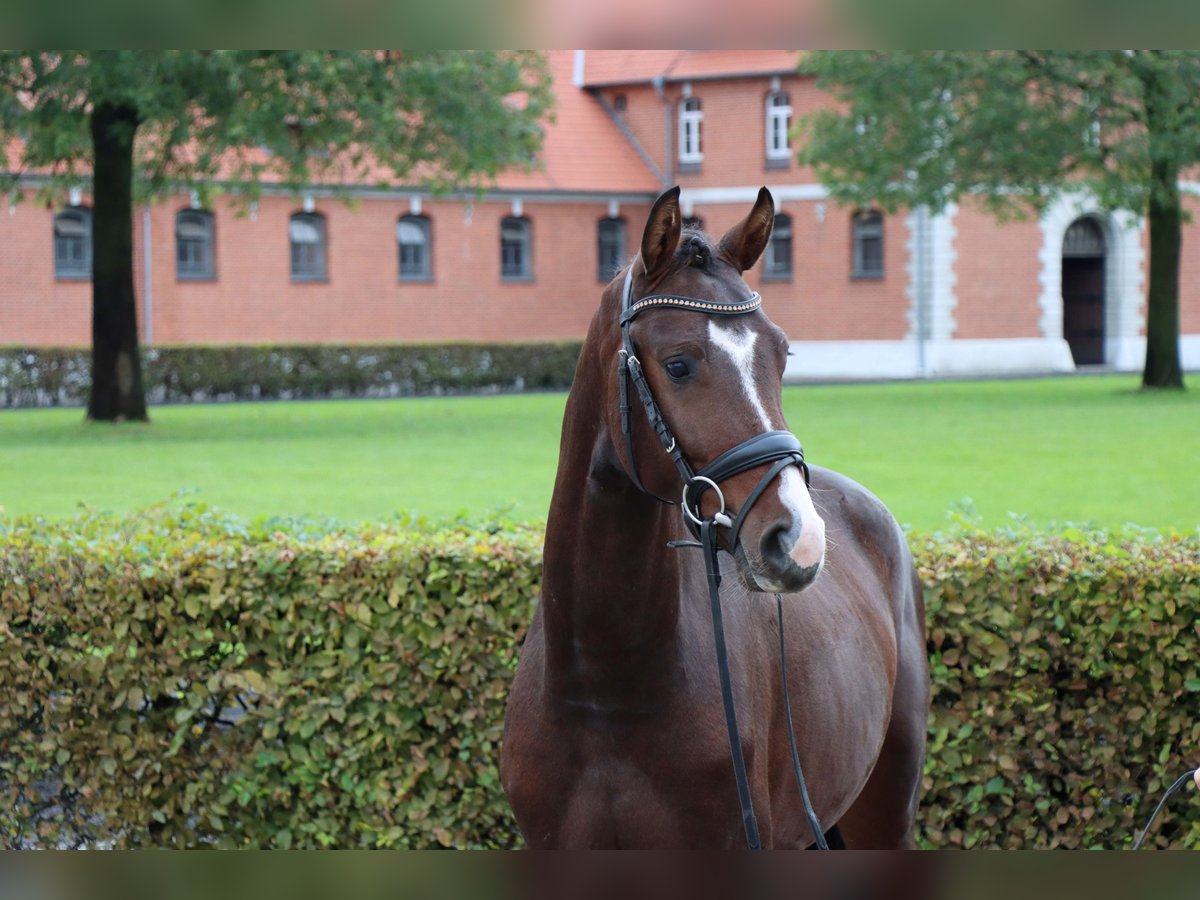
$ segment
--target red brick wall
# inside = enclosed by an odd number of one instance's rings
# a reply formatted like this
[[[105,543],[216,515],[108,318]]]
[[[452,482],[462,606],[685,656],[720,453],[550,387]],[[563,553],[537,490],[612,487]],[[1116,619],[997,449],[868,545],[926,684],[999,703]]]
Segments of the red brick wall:
[[[954,337],[962,339],[1040,337],[1039,276],[1040,268],[1039,253],[1042,243],[1041,229],[1036,221],[1022,221],[999,224],[975,203],[967,202],[959,207],[955,220],[956,235],[954,240],[957,302],[954,312],[956,327]]]
[[[424,202],[422,210],[432,223],[433,279],[429,284],[397,281],[395,221],[410,210],[408,199],[363,200],[353,208],[336,199],[317,199],[316,210],[327,217],[327,283],[292,283],[289,270],[288,219],[301,205],[290,197],[263,197],[252,217],[232,198],[215,203],[215,281],[180,281],[175,274],[175,213],[188,207],[188,197],[181,194],[154,204],[151,213],[153,343],[579,339],[585,332],[602,288],[596,277],[596,223],[608,213],[607,203],[525,203],[523,212],[533,225],[533,281],[506,283],[499,275],[499,220],[512,212],[511,202],[487,202],[471,206],[457,201]],[[850,213],[826,201],[823,223],[814,201],[786,201],[779,208],[792,216],[794,275],[790,281],[763,281],[760,265],[746,275],[750,284],[763,293],[769,314],[795,339],[898,339],[906,334],[906,231],[902,215],[885,219],[885,279],[851,280]],[[56,281],[53,273],[52,210],[27,201],[10,216],[0,211],[0,238],[11,250],[0,267],[0,343],[87,344],[90,339],[91,281]],[[750,210],[750,202],[700,205],[694,208],[716,240]],[[135,276],[139,319],[145,309],[142,208],[134,214]],[[649,207],[623,206],[630,255],[635,252]]]
[[[91,332],[91,280],[71,281],[55,279],[53,252],[53,218],[56,210],[36,201],[32,192],[26,192],[22,202],[0,207],[0,344],[28,343],[35,345],[89,345]],[[90,205],[90,198],[84,197],[84,205]]]
[[[765,310],[795,340],[896,340],[904,338],[910,329],[906,316],[909,301],[907,294],[908,232],[903,215],[884,216],[884,275],[883,279],[852,279],[851,212],[828,201],[784,201],[778,209],[792,217],[794,274],[790,283],[763,279],[761,264],[747,277],[752,286],[763,294]],[[749,210],[748,205],[729,208],[729,216],[739,218]],[[824,206],[823,222],[817,210]],[[715,221],[718,207],[711,207]]]
[[[422,211],[432,223],[433,279],[430,283],[398,282],[395,228],[397,217],[409,213],[409,200],[362,200],[355,209],[336,199],[317,199],[316,211],[326,216],[328,282],[297,283],[290,281],[288,219],[301,205],[288,197],[264,197],[252,218],[230,199],[216,202],[215,281],[178,281],[175,271],[174,214],[189,205],[182,194],[153,205],[151,217],[152,338],[155,343],[574,339],[583,335],[603,289],[597,278],[596,223],[608,214],[608,203],[524,203],[524,214],[532,223],[534,278],[527,282],[509,283],[500,278],[499,220],[513,211],[510,201],[469,205],[455,201],[424,202]],[[7,249],[0,272],[0,343],[85,344],[90,340],[91,281],[56,281],[53,273],[52,210],[25,202],[14,215],[0,214],[0,240]],[[135,212],[135,277],[140,317],[144,308],[142,214]],[[627,227],[630,254],[635,251],[648,206],[621,208]]]

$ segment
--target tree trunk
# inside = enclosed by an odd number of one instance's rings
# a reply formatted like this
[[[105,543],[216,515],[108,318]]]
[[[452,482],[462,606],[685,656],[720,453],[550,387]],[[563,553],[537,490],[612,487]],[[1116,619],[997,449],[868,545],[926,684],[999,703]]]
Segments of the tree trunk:
[[[1182,211],[1178,186],[1179,167],[1173,156],[1169,133],[1165,135],[1171,115],[1165,89],[1157,72],[1149,69],[1144,81],[1146,95],[1146,111],[1150,145],[1152,186],[1148,208],[1149,240],[1149,280],[1147,296],[1146,358],[1142,384],[1144,388],[1184,388],[1179,342],[1180,326],[1179,303],[1179,285]]]
[[[1181,237],[1181,210],[1175,170],[1168,166],[1169,173],[1162,175],[1149,203],[1149,281],[1147,295],[1147,341],[1143,388],[1180,388],[1184,387],[1180,356],[1179,282]],[[1160,179],[1159,165],[1155,164],[1155,179]]]
[[[102,103],[95,106],[90,119],[94,152],[92,383],[87,418],[99,421],[148,420],[141,371],[133,274],[132,174],[134,136],[140,120],[136,108]]]

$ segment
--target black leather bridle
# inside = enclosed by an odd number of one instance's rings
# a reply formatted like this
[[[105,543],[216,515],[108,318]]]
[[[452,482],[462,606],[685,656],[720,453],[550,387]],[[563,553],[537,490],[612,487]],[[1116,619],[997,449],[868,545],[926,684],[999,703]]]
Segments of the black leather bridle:
[[[694,471],[656,402],[645,376],[630,333],[631,322],[643,311],[659,308],[683,309],[711,315],[733,316],[751,313],[761,308],[761,297],[756,291],[745,301],[723,303],[671,294],[650,295],[632,302],[633,270],[632,264],[624,281],[622,311],[619,320],[622,337],[618,368],[621,425],[630,477],[640,490],[650,493],[640,479],[633,445],[629,383],[634,384],[649,423],[678,470],[683,486],[681,505],[690,531],[697,537],[701,519],[699,504],[704,492],[715,489],[721,507],[713,517],[717,524],[731,529],[729,547],[734,547],[746,513],[773,479],[789,466],[796,465],[801,469],[808,485],[809,474],[800,441],[789,431],[768,431],[755,436],[724,452],[698,472]],[[719,483],[741,473],[768,463],[775,463],[734,518],[727,513]]]
[[[790,466],[800,467],[808,486],[810,478],[801,443],[791,432],[774,430],[758,434],[727,450],[697,472],[691,466],[653,396],[630,333],[631,321],[646,310],[665,308],[682,309],[710,315],[733,316],[751,313],[761,308],[761,296],[753,291],[747,300],[725,303],[673,294],[652,294],[633,302],[633,270],[637,260],[629,267],[624,282],[620,324],[622,337],[618,368],[621,426],[629,474],[638,489],[668,503],[648,490],[639,477],[633,443],[629,384],[633,383],[648,421],[677,468],[683,485],[680,504],[686,524],[696,541],[671,542],[672,547],[694,547],[704,550],[717,659],[731,754],[748,848],[762,849],[737,725],[719,595],[718,526],[730,529],[729,552],[733,552],[748,511],[777,476]],[[785,709],[795,775],[817,846],[828,850],[820,824],[812,807],[800,765],[791,718],[784,647],[782,598],[776,593]],[[762,465],[771,465],[736,513],[729,515],[719,483]],[[708,490],[716,491],[720,509],[709,518],[702,517],[699,501]]]

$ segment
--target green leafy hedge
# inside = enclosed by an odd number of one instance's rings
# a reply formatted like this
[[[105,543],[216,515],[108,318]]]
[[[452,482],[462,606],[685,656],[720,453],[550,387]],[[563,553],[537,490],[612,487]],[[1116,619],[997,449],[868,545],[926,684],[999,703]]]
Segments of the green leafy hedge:
[[[495,773],[504,702],[520,639],[539,587],[541,534],[536,528],[456,525],[434,531],[420,523],[398,522],[352,530],[301,524],[247,524],[195,506],[122,519],[87,517],[64,523],[21,521],[0,525],[0,832],[8,845],[328,846],[347,847],[511,846],[517,840]],[[920,837],[927,846],[1121,846],[1144,819],[1167,780],[1196,762],[1200,744],[1196,609],[1200,609],[1200,540],[1142,534],[1020,533],[912,537],[928,599],[934,703]],[[1200,848],[1200,817],[1180,798],[1158,830],[1159,842]]]
[[[1085,533],[1073,529],[1051,537],[1024,530],[1011,533],[913,538],[914,550],[926,589],[931,670],[934,692],[922,818],[924,839],[931,847],[1120,847],[1143,825],[1158,797],[1176,777],[1200,761],[1200,537],[1162,537],[1149,532]],[[1168,810],[1156,831],[1160,845],[1200,847],[1200,813],[1182,797],[1174,800],[1175,826]]]
[[[163,346],[143,348],[144,377],[148,399],[153,403],[225,400],[403,396],[540,389],[564,389],[570,386],[581,344],[576,342],[524,344],[244,345]],[[90,382],[90,352],[85,348],[44,348],[0,347],[0,407],[78,405],[85,403]]]

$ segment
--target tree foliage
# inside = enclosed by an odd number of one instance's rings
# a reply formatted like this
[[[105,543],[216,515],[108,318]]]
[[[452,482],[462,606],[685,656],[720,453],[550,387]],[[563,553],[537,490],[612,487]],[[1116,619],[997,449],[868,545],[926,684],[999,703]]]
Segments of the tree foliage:
[[[100,102],[137,110],[138,134],[135,151],[140,195],[221,181],[223,188],[258,192],[264,182],[278,181],[295,188],[310,184],[394,184],[398,179],[441,188],[482,185],[507,167],[530,165],[541,143],[540,122],[550,109],[551,95],[543,61],[535,54],[476,51],[91,51],[30,54],[12,51],[0,52],[0,133],[21,138],[24,171],[52,175],[58,183],[75,183],[90,176],[93,150],[88,120]]]
[[[5,173],[11,184],[22,175],[35,177],[48,190],[92,181],[94,198],[95,271],[93,278],[93,391],[88,415],[98,419],[146,418],[138,363],[132,277],[131,207],[134,200],[189,187],[204,196],[219,188],[255,196],[268,183],[287,187],[414,184],[431,188],[482,187],[504,169],[532,165],[541,141],[541,120],[550,112],[551,94],[544,60],[532,53],[480,51],[188,51],[0,51],[0,144],[18,157],[15,169]]]
[[[838,199],[854,204],[877,203],[888,209],[925,205],[936,211],[968,194],[1002,218],[1037,213],[1060,195],[1085,188],[1105,207],[1148,216],[1152,235],[1146,385],[1182,386],[1178,355],[1178,252],[1169,253],[1171,241],[1178,243],[1179,174],[1200,162],[1200,109],[1193,100],[1200,92],[1200,54],[1183,51],[994,51],[859,51],[811,54],[802,65],[839,102],[837,107],[816,112],[803,123],[807,142],[802,155]],[[1169,251],[1155,255],[1155,243]]]

